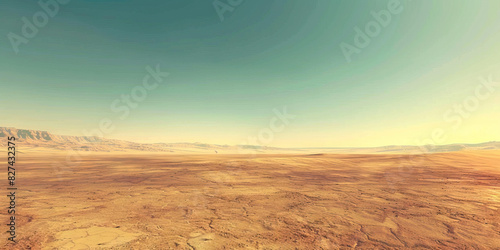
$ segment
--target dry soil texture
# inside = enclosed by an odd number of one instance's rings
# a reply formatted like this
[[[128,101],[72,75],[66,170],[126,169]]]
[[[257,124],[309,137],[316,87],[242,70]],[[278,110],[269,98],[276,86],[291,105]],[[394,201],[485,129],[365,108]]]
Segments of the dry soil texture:
[[[471,151],[456,153],[445,153],[415,156],[395,155],[207,155],[156,155],[93,154],[66,161],[66,154],[43,154],[24,152],[17,155],[17,245],[7,242],[7,208],[1,210],[3,232],[0,245],[8,249],[350,249],[500,249],[500,151]],[[7,197],[3,194],[1,202],[7,204]]]

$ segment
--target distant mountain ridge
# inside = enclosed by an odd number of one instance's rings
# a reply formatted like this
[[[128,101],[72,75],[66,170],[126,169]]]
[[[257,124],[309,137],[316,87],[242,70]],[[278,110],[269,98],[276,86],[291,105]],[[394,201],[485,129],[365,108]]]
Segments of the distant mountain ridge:
[[[322,148],[321,147],[315,148],[306,148],[312,150],[327,150],[330,152],[344,152],[347,150],[351,150],[351,152],[357,152],[361,153],[366,152],[387,153],[391,153],[395,152],[397,153],[406,152],[410,153],[421,152],[431,153],[446,152],[453,152],[467,150],[489,150],[500,149],[500,142],[496,141],[487,142],[472,144],[461,144],[459,143],[443,145],[423,145],[419,146],[401,145],[395,145],[375,147],[367,147],[345,148],[340,147]]]
[[[9,127],[0,127],[0,145],[6,145],[8,141],[1,138],[14,136],[19,143],[24,147],[35,148],[47,148],[60,150],[93,151],[101,151],[105,152],[116,151],[126,151],[130,150],[135,151],[192,153],[201,153],[206,152],[210,153],[229,151],[234,153],[240,151],[251,150],[255,150],[259,151],[277,149],[269,147],[248,145],[235,146],[198,143],[139,143],[120,140],[101,138],[97,137],[79,136],[56,135],[46,131],[31,130],[25,129],[20,129]]]
[[[25,148],[44,148],[60,150],[93,151],[109,152],[114,151],[138,151],[159,152],[182,153],[292,153],[377,153],[381,154],[402,153],[425,153],[450,152],[466,150],[483,150],[500,149],[500,142],[495,141],[473,144],[458,144],[440,145],[416,146],[402,146],[394,145],[378,147],[363,147],[349,148],[345,147],[319,148],[282,148],[253,145],[222,145],[199,143],[139,143],[120,140],[83,136],[78,136],[56,135],[46,131],[20,129],[5,127],[0,127],[0,145],[7,145],[6,137],[14,136],[21,146]]]
[[[62,142],[79,142],[83,143],[88,142],[97,141],[101,140],[97,137],[73,136],[58,135],[54,135],[46,131],[31,130],[11,128],[5,127],[0,127],[0,137],[7,137],[14,136],[18,139],[21,139],[27,142],[31,142],[42,141],[48,142],[52,141],[61,143]]]

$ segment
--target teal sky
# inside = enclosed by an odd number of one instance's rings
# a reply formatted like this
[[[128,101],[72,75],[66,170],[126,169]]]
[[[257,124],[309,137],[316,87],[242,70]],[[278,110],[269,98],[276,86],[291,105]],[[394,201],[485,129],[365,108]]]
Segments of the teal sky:
[[[401,1],[401,13],[392,15],[391,21],[357,54],[347,61],[340,47],[342,42],[354,45],[355,27],[363,28],[375,18],[370,13],[388,9],[388,1],[279,0],[246,0],[232,11],[224,13],[224,21],[220,20],[211,0],[119,1],[102,0],[84,1],[74,0],[60,7],[59,12],[26,44],[19,45],[19,52],[15,53],[8,37],[9,32],[21,35],[22,17],[32,18],[42,8],[34,1],[2,1],[0,5],[0,126],[45,130],[58,134],[83,135],[83,131],[97,129],[102,118],[111,118],[116,129],[104,137],[144,142],[199,142],[223,144],[240,144],[269,126],[269,121],[275,116],[272,109],[286,106],[289,113],[297,117],[282,131],[274,133],[274,139],[265,145],[288,147],[337,146],[373,146],[397,144],[416,144],[429,138],[436,129],[442,129],[446,135],[442,140],[431,142],[437,144],[482,142],[500,139],[500,85],[457,123],[457,113],[448,113],[448,118],[455,117],[455,123],[443,118],[454,105],[475,98],[475,89],[482,83],[477,79],[490,76],[499,82],[500,50],[500,1],[443,0],[439,1]],[[142,83],[148,65],[158,65],[170,74],[158,88],[149,92],[147,98],[124,119],[110,109],[111,103]]]

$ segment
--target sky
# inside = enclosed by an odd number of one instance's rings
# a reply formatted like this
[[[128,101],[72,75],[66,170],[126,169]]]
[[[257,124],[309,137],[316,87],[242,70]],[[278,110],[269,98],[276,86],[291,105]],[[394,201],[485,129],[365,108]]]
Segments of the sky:
[[[441,0],[437,1],[410,1],[256,0],[228,1],[195,0],[133,1],[102,0],[40,1],[52,4],[49,13],[35,1],[0,0],[0,126],[49,131],[55,134],[72,135],[101,134],[106,138],[143,142],[197,142],[219,144],[253,144],[284,147],[362,147],[367,146],[472,143],[500,140],[500,63],[500,1]],[[154,89],[144,89],[143,80],[149,73],[148,68],[168,73]],[[122,95],[133,95],[142,97],[126,104]],[[38,30],[34,35],[30,24]]]

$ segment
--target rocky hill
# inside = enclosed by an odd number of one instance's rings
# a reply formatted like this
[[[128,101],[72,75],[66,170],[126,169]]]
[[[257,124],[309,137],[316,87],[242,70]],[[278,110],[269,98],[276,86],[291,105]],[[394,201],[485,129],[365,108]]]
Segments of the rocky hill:
[[[266,147],[245,145],[239,146],[220,145],[199,143],[139,143],[120,140],[108,139],[96,137],[77,136],[55,135],[46,131],[20,129],[5,127],[0,127],[0,145],[6,146],[8,137],[14,136],[18,145],[24,148],[45,148],[61,150],[92,151],[110,152],[111,151],[140,151],[161,152],[184,153],[235,153],[255,150],[259,152],[269,150],[277,150],[277,148],[270,148]]]

